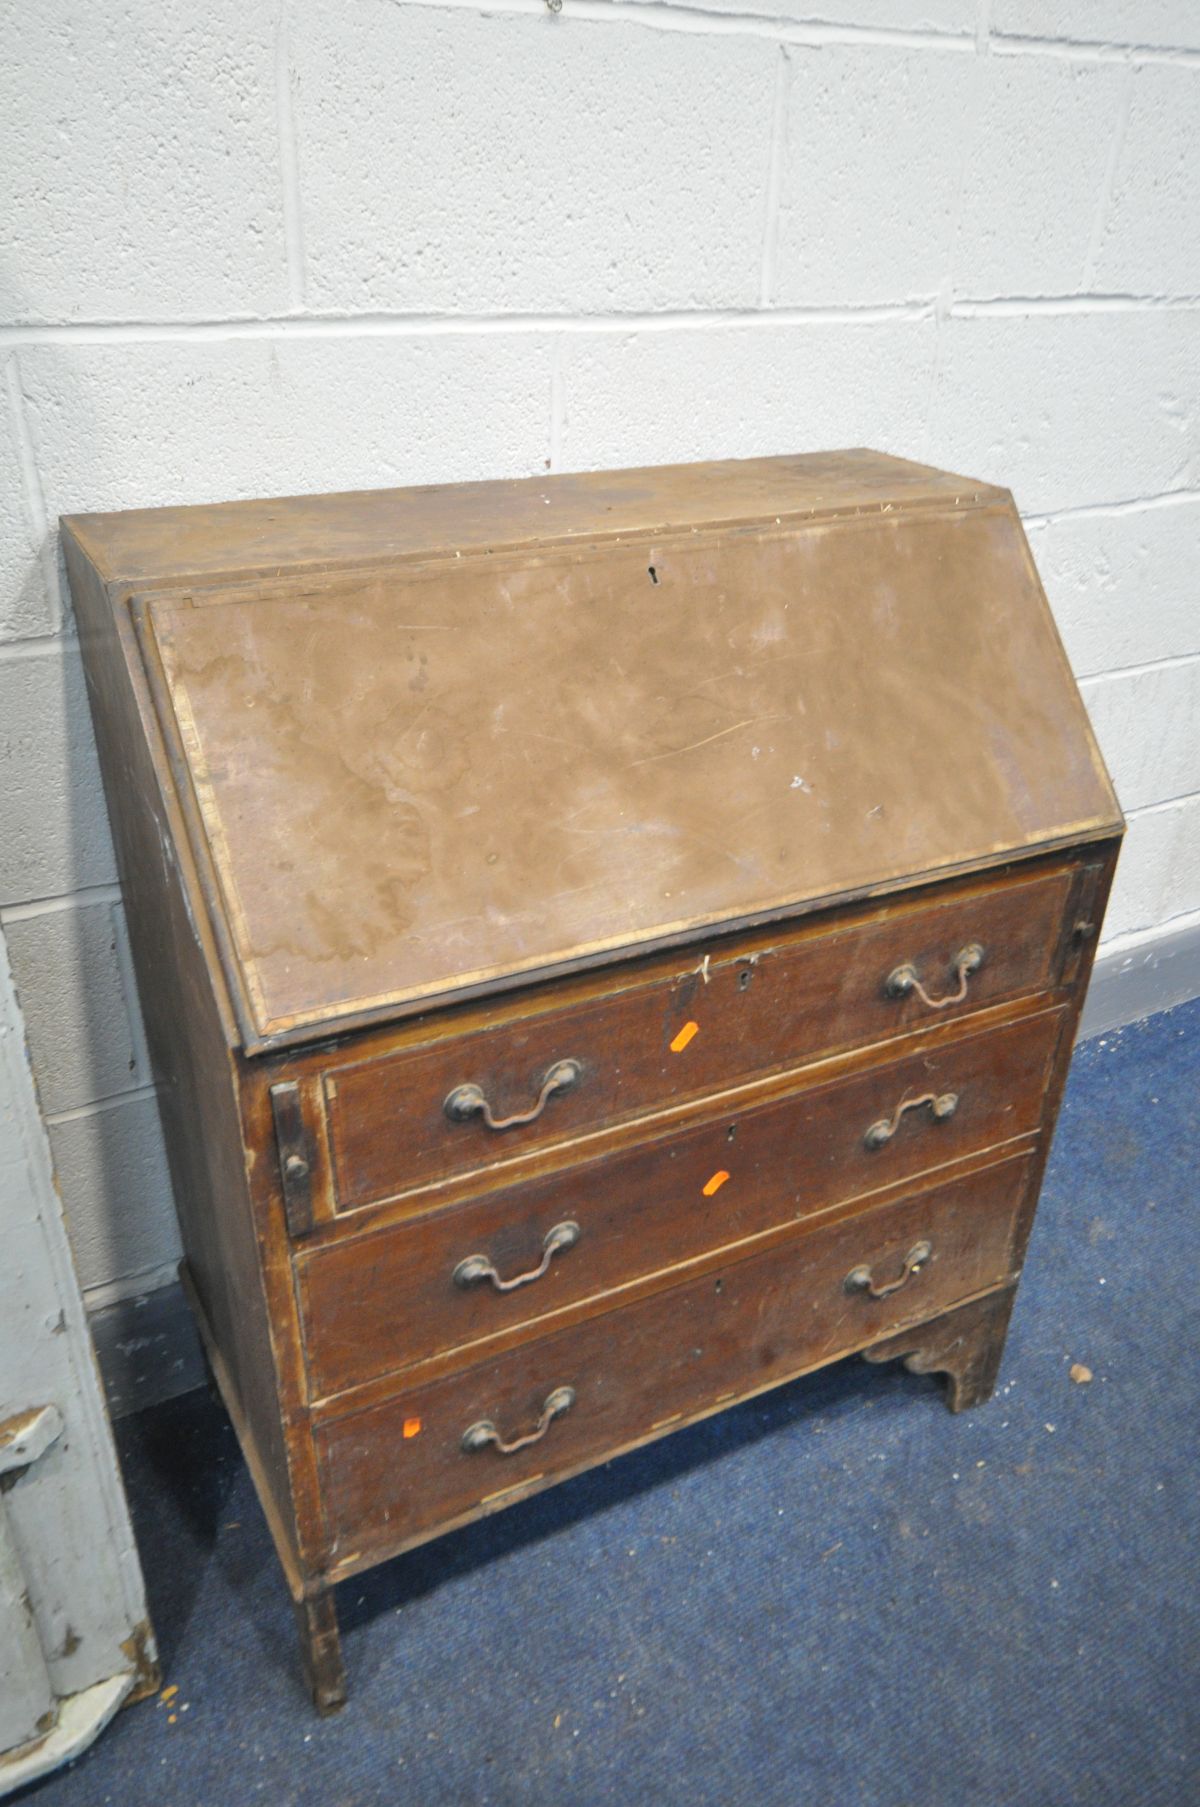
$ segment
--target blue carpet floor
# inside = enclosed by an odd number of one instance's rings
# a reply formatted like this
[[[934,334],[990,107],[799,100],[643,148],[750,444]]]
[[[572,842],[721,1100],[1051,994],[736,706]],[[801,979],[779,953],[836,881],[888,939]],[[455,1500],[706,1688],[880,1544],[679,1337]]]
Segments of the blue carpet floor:
[[[731,1807],[1179,1807],[1200,1802],[1200,1646],[1197,1305],[1200,1294],[1200,1002],[1085,1045],[1078,1051],[996,1396],[985,1409],[952,1418],[934,1380],[853,1361],[793,1385],[413,1554],[339,1591],[352,1702],[338,1719],[317,1721],[300,1690],[290,1608],[231,1430],[211,1396],[199,1392],[122,1423],[119,1437],[172,1699],[128,1710],[80,1763],[29,1792],[38,1807],[225,1807],[225,1803],[590,1806],[636,1802]],[[1068,1379],[1072,1362],[1093,1370],[1090,1384]]]

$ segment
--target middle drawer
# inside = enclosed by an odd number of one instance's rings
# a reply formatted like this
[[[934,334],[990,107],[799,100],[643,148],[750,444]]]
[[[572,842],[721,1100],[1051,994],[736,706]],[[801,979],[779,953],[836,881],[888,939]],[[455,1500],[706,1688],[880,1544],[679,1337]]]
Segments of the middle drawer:
[[[435,1213],[299,1253],[295,1257],[313,1397],[326,1397],[421,1360],[465,1347],[814,1213],[1035,1130],[1064,1011],[1055,1007],[990,1030],[967,1035],[773,1098],[752,1110],[733,1111]]]

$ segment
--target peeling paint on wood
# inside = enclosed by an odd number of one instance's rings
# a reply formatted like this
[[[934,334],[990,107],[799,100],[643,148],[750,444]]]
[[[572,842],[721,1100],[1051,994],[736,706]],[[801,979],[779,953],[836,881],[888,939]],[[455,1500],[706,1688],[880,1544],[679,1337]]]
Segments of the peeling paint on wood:
[[[51,1168],[48,1143],[38,1112],[4,940],[0,933],[0,1235],[6,1256],[0,1271],[0,1729],[0,1794],[82,1750],[124,1697],[147,1685],[156,1663],[137,1555]]]

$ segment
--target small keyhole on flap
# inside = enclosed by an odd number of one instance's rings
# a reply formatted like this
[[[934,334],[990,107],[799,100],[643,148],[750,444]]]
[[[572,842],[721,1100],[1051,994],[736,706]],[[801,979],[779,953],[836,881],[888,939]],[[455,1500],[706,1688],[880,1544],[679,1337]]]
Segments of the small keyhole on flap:
[[[740,972],[738,979],[738,988],[743,991],[747,989],[751,982],[753,975],[752,969],[747,967]]]
[[[737,1130],[737,1124],[731,1124],[727,1132],[727,1140],[731,1142],[735,1139]]]
[[[648,567],[648,573],[653,584],[657,585],[659,581],[657,571],[655,566],[652,565]]]
[[[723,1280],[719,1277],[715,1282],[714,1290],[717,1294],[721,1293],[723,1286]]]

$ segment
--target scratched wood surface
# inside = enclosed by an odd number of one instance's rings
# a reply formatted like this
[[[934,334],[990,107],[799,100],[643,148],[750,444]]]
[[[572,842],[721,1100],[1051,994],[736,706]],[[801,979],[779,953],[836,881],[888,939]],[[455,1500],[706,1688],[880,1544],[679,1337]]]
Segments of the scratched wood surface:
[[[593,1461],[690,1415],[770,1385],[840,1353],[878,1341],[911,1321],[935,1315],[1008,1278],[1021,1264],[1016,1236],[1020,1195],[1028,1179],[1029,1161],[1021,1158],[814,1230],[790,1243],[624,1308],[618,1335],[605,1315],[529,1342],[447,1378],[416,1382],[382,1405],[332,1421],[317,1433],[330,1518],[338,1551],[403,1544],[498,1492]],[[538,1442],[507,1458],[490,1447],[466,1455],[461,1438],[471,1424],[488,1419],[506,1440],[531,1433],[551,1392],[570,1386],[576,1399]],[[846,1276],[863,1263],[883,1285],[895,1278],[918,1240],[929,1242],[931,1257],[910,1285],[881,1300],[846,1289]]]
[[[450,560],[357,577],[310,594],[262,592],[252,600],[153,598],[142,613],[148,655],[161,666],[253,1040],[565,969],[583,955],[658,945],[709,924],[766,917],[1114,828],[1120,817],[1010,504],[890,514]]]
[[[616,1152],[606,1149],[552,1176],[497,1185],[484,1199],[315,1251],[298,1263],[314,1389],[327,1395],[456,1346],[472,1343],[723,1247],[1038,1130],[1049,1068],[1063,1027],[1061,1008],[941,1044],[822,1083],[809,1083],[763,1104],[734,1104],[700,1124],[660,1126],[658,1135]],[[537,1284],[504,1295],[485,1285],[462,1288],[452,1282],[457,1264],[480,1252],[506,1277],[537,1266],[547,1231],[567,1220],[578,1226],[577,1242],[554,1258]],[[940,1120],[926,1107],[906,1111],[886,1145],[872,1150],[863,1139],[871,1124],[891,1119],[901,1101],[948,1092],[958,1101],[952,1115]]]

